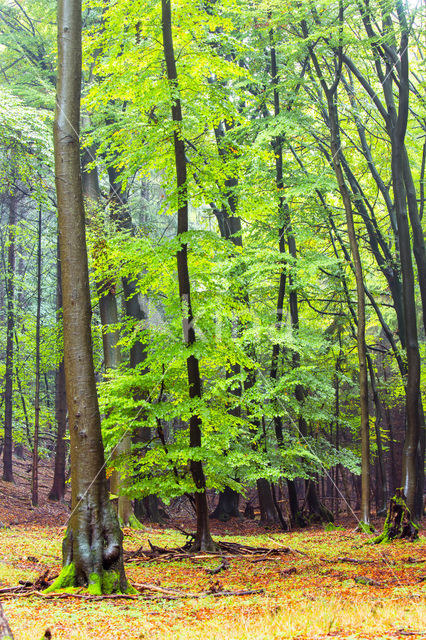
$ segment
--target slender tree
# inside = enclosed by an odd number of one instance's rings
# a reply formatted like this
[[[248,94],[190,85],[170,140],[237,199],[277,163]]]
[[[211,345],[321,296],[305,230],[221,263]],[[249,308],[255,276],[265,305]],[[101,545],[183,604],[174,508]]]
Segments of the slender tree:
[[[65,438],[67,421],[66,416],[67,411],[66,406],[65,373],[63,358],[61,353],[61,358],[59,363],[55,372],[55,411],[56,425],[57,429],[56,434],[54,476],[51,490],[47,499],[54,501],[59,501],[63,499],[65,494],[66,466],[66,443]],[[59,248],[59,237],[57,244],[56,271],[57,275],[56,302],[56,314],[57,324],[62,323],[62,297],[61,274],[61,268]]]
[[[35,415],[34,424],[34,437],[33,452],[32,475],[32,506],[38,506],[38,459],[40,412],[40,345],[41,311],[41,277],[42,257],[41,250],[42,228],[42,209],[39,205],[38,224],[37,249],[37,294],[36,317],[36,342],[35,365],[35,392],[34,411]]]
[[[188,206],[187,165],[184,142],[181,129],[183,120],[175,55],[173,43],[172,28],[171,0],[162,0],[162,27],[164,54],[168,79],[170,87],[170,92],[172,119],[174,126],[174,146],[178,200],[178,238],[188,231]],[[190,462],[192,477],[196,488],[195,497],[197,524],[197,530],[193,546],[193,550],[215,550],[215,545],[210,534],[206,488],[206,482],[202,462],[195,456]],[[187,243],[181,240],[181,247],[177,253],[177,269],[179,288],[179,293],[182,309],[183,336],[188,349],[192,349],[196,339],[193,321],[189,272],[188,268]],[[187,357],[187,370],[189,389],[189,395],[191,399],[201,398],[201,381],[199,367],[199,360],[192,354]],[[202,435],[201,429],[202,423],[201,417],[194,412],[190,418],[189,428],[190,446],[194,450],[200,447]]]
[[[14,482],[12,461],[13,445],[12,431],[13,373],[14,343],[15,313],[14,300],[15,244],[17,208],[17,194],[11,193],[9,197],[8,240],[7,269],[6,282],[7,312],[6,362],[5,379],[5,390],[4,394],[5,402],[4,435],[3,462],[3,480],[10,482]]]

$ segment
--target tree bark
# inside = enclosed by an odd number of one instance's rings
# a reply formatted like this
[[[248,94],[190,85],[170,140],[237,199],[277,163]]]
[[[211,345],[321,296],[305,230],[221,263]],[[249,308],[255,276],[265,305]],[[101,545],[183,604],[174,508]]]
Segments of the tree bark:
[[[55,457],[54,476],[51,490],[47,499],[54,501],[59,501],[63,499],[65,495],[66,465],[66,443],[65,439],[67,420],[67,408],[66,399],[64,362],[62,357],[56,370],[55,375],[55,414],[57,429],[56,438]],[[59,244],[58,238],[57,253],[57,268],[56,315],[58,323],[62,321],[62,301],[61,268]]]
[[[218,505],[210,516],[210,518],[219,520],[225,522],[231,518],[240,516],[239,508],[240,494],[236,491],[227,486],[226,486],[223,492],[220,492]]]
[[[32,506],[38,506],[38,456],[39,434],[40,412],[40,341],[41,307],[41,271],[42,261],[41,248],[42,226],[42,213],[41,206],[39,206],[38,227],[37,265],[37,299],[36,322],[36,342],[35,365],[35,391],[34,410],[35,414],[34,425],[34,439],[33,452],[32,475]]]
[[[105,472],[105,465],[92,352],[90,291],[89,286],[83,197],[81,184],[79,132],[81,72],[81,0],[58,0],[58,64],[57,103],[54,126],[55,165],[63,299],[64,357],[69,420],[71,463],[72,511],[63,545],[63,568],[57,580],[49,587],[50,591],[72,586],[84,586],[95,594],[127,591],[128,587],[124,571],[122,544],[122,533],[119,527],[117,517],[110,504]]]
[[[9,482],[14,482],[12,460],[13,448],[12,425],[13,403],[13,376],[14,342],[15,312],[14,305],[14,282],[15,260],[15,230],[17,211],[17,201],[16,194],[12,193],[9,199],[8,236],[7,274],[6,281],[7,313],[6,361],[5,372],[5,390],[4,394],[5,402],[4,435],[3,458],[3,480]]]
[[[391,143],[392,154],[391,163],[395,208],[397,220],[403,289],[403,299],[405,320],[407,365],[406,392],[406,407],[407,425],[402,458],[402,480],[404,492],[407,497],[407,506],[413,515],[419,517],[415,512],[417,483],[417,472],[416,457],[419,440],[420,424],[419,408],[420,386],[420,359],[417,326],[414,275],[411,252],[410,232],[408,222],[406,192],[404,180],[405,154],[404,143],[408,117],[409,97],[408,58],[408,29],[403,27],[400,46],[401,63],[398,112],[396,123],[392,130]]]
[[[171,0],[162,0],[162,29],[164,54],[170,90],[172,120],[175,126],[174,133],[174,146],[178,201],[178,238],[188,231],[188,205],[187,172],[185,146],[181,131],[182,121],[182,112],[172,33]],[[192,477],[196,488],[195,497],[197,524],[197,530],[193,546],[193,550],[215,550],[215,545],[210,534],[205,477],[202,462],[196,459],[190,459],[190,466]],[[196,340],[193,319],[187,253],[187,245],[184,241],[177,253],[177,268],[180,298],[183,316],[182,322],[184,339],[188,349],[192,348]],[[187,370],[189,389],[190,399],[201,398],[201,382],[198,359],[192,353],[187,359]],[[190,447],[196,449],[200,447],[202,435],[201,431],[202,421],[199,415],[193,413],[190,418],[189,429]]]
[[[272,493],[271,484],[264,478],[257,479],[257,488],[260,510],[260,523],[263,525],[280,524],[280,519],[275,506]]]

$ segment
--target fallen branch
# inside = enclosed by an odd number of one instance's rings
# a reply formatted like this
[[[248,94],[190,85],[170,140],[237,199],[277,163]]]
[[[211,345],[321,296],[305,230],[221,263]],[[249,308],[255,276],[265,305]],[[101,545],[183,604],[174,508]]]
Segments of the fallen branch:
[[[272,549],[265,547],[254,547],[238,543],[226,541],[220,541],[216,544],[219,548],[218,552],[205,553],[201,555],[194,555],[189,550],[191,545],[188,543],[181,547],[169,548],[159,547],[153,544],[148,540],[151,549],[143,549],[141,546],[138,550],[125,554],[125,561],[143,560],[150,561],[161,559],[165,560],[194,559],[204,559],[216,556],[226,558],[242,556],[249,558],[261,555],[265,558],[271,556],[278,556],[289,553],[307,556],[305,552],[299,551],[286,546],[282,546]],[[224,550],[227,554],[225,557]]]
[[[353,580],[357,583],[366,585],[371,586],[382,586],[378,582],[370,578],[362,576],[355,576]]]
[[[337,561],[342,562],[358,564],[366,564],[372,561],[367,560],[360,560],[348,557],[339,557],[338,556]]]
[[[229,567],[229,563],[226,558],[224,558],[219,566],[213,569],[206,569],[206,573],[210,575],[215,575],[219,573],[224,570],[228,569]]]
[[[170,588],[164,588],[156,585],[145,583],[134,583],[133,586],[138,590],[154,592],[162,595],[165,599],[174,600],[186,598],[191,599],[196,598],[237,596],[250,595],[264,593],[263,589],[242,590],[230,591],[208,591],[199,593],[185,592]],[[121,594],[116,594],[94,595],[78,592],[65,592],[51,593],[45,594],[44,592],[32,591],[10,593],[8,594],[11,598],[35,596],[44,599],[64,599],[71,598],[92,601],[124,599],[129,600],[137,600],[145,597],[141,592],[139,595]]]

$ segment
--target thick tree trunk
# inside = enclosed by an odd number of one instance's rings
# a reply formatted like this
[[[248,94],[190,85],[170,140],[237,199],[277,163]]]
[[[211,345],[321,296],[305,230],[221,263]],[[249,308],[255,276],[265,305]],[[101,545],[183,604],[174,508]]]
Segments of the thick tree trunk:
[[[406,193],[404,181],[405,153],[404,141],[408,116],[409,87],[408,72],[408,31],[405,25],[402,31],[400,48],[401,56],[399,96],[399,103],[397,120],[392,133],[392,180],[396,215],[397,219],[402,278],[403,282],[403,299],[405,320],[407,363],[406,396],[406,407],[407,425],[402,458],[402,480],[404,492],[407,497],[407,505],[412,514],[419,516],[415,512],[417,484],[417,464],[416,460],[419,440],[420,426],[419,406],[420,388],[420,359],[417,326],[414,275],[411,252],[410,232],[408,223]]]
[[[213,520],[214,518],[224,522],[228,521],[231,517],[240,517],[239,506],[240,494],[229,487],[227,485],[222,493],[220,492],[218,505],[210,516]]]
[[[4,393],[5,405],[4,432],[3,461],[3,480],[9,482],[14,482],[12,459],[13,449],[12,426],[13,400],[13,371],[14,349],[14,331],[15,321],[14,298],[15,245],[15,230],[17,210],[17,200],[15,194],[11,194],[9,201],[8,236],[7,274],[6,281],[7,311],[6,363],[5,368],[5,389]]]
[[[174,138],[174,145],[178,200],[178,238],[188,231],[188,209],[187,172],[185,152],[185,144],[180,131],[182,124],[182,113],[172,34],[171,0],[162,0],[162,27],[164,54],[170,89],[172,119],[175,125]],[[215,550],[215,545],[210,534],[205,477],[202,462],[196,459],[190,459],[190,466],[192,477],[196,488],[195,497],[197,520],[197,529],[193,547],[194,550]],[[183,334],[186,345],[190,348],[194,345],[196,340],[193,319],[187,253],[187,244],[183,244],[177,254],[177,269],[179,288],[183,317]],[[201,398],[201,382],[198,359],[192,353],[187,360],[187,370],[190,399]],[[201,446],[201,430],[202,422],[199,415],[193,414],[190,418],[189,429],[190,447],[196,449]]]
[[[55,454],[55,460],[53,484],[49,494],[48,499],[54,501],[59,501],[63,499],[65,495],[66,465],[66,443],[65,439],[67,420],[66,392],[65,387],[65,372],[63,358],[62,358],[55,373],[55,415],[57,428]],[[56,296],[57,322],[61,321],[62,315],[62,297],[61,274],[61,267],[59,245],[58,241],[57,252],[57,289]]]
[[[83,198],[81,183],[79,133],[81,69],[81,0],[58,0],[58,57],[59,65],[54,133],[55,164],[62,280],[64,335],[64,357],[69,418],[71,462],[72,511],[63,546],[63,569],[57,580],[49,587],[50,591],[73,586],[86,586],[91,593],[124,592],[128,587],[124,571],[122,544],[122,535],[116,515],[110,504],[105,472],[105,465],[92,352],[90,291],[89,286]]]

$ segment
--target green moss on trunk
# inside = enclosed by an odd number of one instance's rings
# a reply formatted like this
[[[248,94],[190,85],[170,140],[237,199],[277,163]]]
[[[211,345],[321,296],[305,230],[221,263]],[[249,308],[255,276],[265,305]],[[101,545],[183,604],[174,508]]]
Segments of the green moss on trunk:
[[[406,503],[406,499],[402,488],[396,489],[395,495],[391,498],[387,515],[384,525],[383,532],[372,541],[377,544],[380,543],[390,542],[395,539],[408,539],[413,542],[418,536],[418,527],[411,519],[411,515]]]
[[[72,563],[63,567],[59,575],[56,579],[45,591],[45,593],[56,592],[60,590],[63,591],[75,587],[75,568],[74,563]]]

